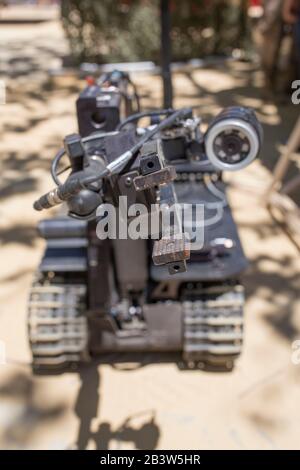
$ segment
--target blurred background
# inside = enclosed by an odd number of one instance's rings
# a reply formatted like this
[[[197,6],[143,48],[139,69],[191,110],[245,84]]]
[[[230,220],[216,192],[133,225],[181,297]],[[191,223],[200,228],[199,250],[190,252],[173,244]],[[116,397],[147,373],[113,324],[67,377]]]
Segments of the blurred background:
[[[76,132],[75,100],[86,84],[79,69],[82,63],[131,63],[131,76],[141,94],[142,108],[150,108],[162,106],[160,22],[160,5],[158,1],[136,0],[0,1],[0,81],[6,91],[0,114],[0,261],[0,339],[5,358],[0,366],[0,448],[5,449],[160,449],[252,449],[299,448],[300,407],[300,364],[292,360],[294,342],[300,339],[300,303],[299,210],[299,120],[292,147],[289,140],[299,118],[299,104],[292,102],[293,85],[299,78],[299,20],[297,16],[297,2],[278,0],[200,0],[170,1],[174,107],[192,106],[206,123],[226,105],[253,106],[264,128],[265,140],[260,160],[239,173],[227,175],[230,201],[250,266],[244,280],[247,295],[245,344],[243,354],[232,374],[225,374],[196,371],[180,371],[174,363],[151,364],[151,357],[137,358],[136,364],[93,364],[76,372],[52,377],[32,376],[26,326],[26,303],[32,277],[42,255],[44,244],[37,236],[36,225],[41,216],[32,209],[33,200],[51,187],[49,171],[51,161],[66,134]],[[279,158],[285,158],[287,171],[277,172]],[[273,211],[267,207],[267,201],[273,202]],[[281,199],[274,191],[281,188]],[[275,185],[273,179],[275,170],[278,180]]]

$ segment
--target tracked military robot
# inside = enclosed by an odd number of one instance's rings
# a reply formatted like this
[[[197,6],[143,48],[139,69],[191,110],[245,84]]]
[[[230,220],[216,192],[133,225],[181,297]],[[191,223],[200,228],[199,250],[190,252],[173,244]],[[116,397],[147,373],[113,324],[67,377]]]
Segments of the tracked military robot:
[[[252,109],[237,107],[227,108],[211,122],[204,134],[201,129],[201,119],[193,114],[192,109],[136,111],[128,106],[123,74],[116,74],[114,84],[108,77],[90,85],[82,92],[77,102],[77,113],[80,133],[66,136],[63,147],[54,158],[50,170],[56,187],[33,203],[38,211],[62,204],[68,214],[44,220],[39,223],[39,233],[46,241],[46,248],[31,289],[28,310],[28,329],[34,370],[54,371],[116,353],[150,353],[174,357],[182,367],[221,370],[231,370],[242,349],[243,329],[244,288],[240,279],[247,263],[226,196],[223,172],[241,170],[257,158],[262,142],[262,129]],[[114,206],[118,214],[122,211],[120,196],[126,196],[128,204],[141,203],[162,213],[175,202],[179,205],[202,205],[204,217],[199,227],[190,220],[191,232],[203,230],[203,243],[197,248],[191,244],[190,235],[172,221],[167,235],[160,232],[155,240],[150,236],[138,239],[120,237],[103,239],[99,234],[99,208],[108,202]],[[65,160],[70,173],[61,181],[61,169]]]

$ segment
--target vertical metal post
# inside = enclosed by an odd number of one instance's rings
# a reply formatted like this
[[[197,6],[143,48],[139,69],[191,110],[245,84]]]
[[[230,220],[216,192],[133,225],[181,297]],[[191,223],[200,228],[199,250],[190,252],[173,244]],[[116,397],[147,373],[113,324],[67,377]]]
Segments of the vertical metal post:
[[[163,91],[163,104],[164,108],[171,108],[173,99],[172,79],[170,66],[171,62],[171,40],[170,36],[171,26],[170,3],[169,0],[160,0],[161,18],[161,65],[162,69]]]

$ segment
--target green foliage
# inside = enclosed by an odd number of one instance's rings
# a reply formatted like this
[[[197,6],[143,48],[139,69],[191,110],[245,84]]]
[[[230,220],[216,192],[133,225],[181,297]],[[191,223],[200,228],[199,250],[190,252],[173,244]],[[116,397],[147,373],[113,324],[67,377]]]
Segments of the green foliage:
[[[95,61],[99,63],[121,61],[151,60],[158,61],[160,56],[160,13],[158,0],[62,0],[62,19],[64,28],[68,37],[72,53],[77,61]],[[172,0],[171,4],[172,20],[172,36],[173,58],[178,61],[213,54],[228,53],[234,48],[243,46],[247,34],[246,1],[240,0],[188,0],[178,1]]]

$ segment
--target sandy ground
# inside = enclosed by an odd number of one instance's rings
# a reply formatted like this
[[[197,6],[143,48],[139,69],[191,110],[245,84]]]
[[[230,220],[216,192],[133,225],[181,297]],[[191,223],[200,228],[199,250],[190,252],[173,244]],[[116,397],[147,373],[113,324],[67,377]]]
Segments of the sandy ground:
[[[54,448],[124,449],[187,448],[263,449],[300,448],[300,366],[292,364],[292,342],[300,337],[300,316],[299,283],[300,263],[299,252],[272,220],[264,207],[264,191],[270,180],[271,172],[277,157],[276,144],[285,141],[300,109],[291,105],[279,106],[262,98],[262,76],[247,64],[239,63],[220,68],[199,70],[190,74],[177,74],[175,81],[176,105],[194,105],[206,120],[224,105],[233,104],[252,105],[257,111],[265,127],[266,143],[261,160],[242,172],[230,176],[230,197],[246,253],[251,261],[251,267],[245,276],[247,293],[245,350],[233,373],[180,372],[175,364],[153,364],[128,370],[110,365],[91,366],[77,373],[51,377],[33,377],[28,366],[30,358],[26,335],[26,300],[33,272],[43,251],[43,242],[36,237],[35,227],[40,215],[32,211],[32,202],[36,196],[50,187],[49,164],[64,135],[75,130],[74,100],[81,83],[64,80],[48,82],[47,68],[57,66],[57,58],[68,52],[60,26],[55,21],[34,25],[0,26],[1,57],[0,70],[7,86],[7,104],[1,107],[0,121],[1,177],[0,234],[1,238],[0,289],[0,339],[5,343],[7,363],[0,366],[0,447],[5,449]],[[160,97],[159,78],[140,75],[136,80],[142,89],[144,105],[158,105]]]

